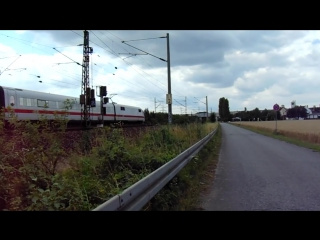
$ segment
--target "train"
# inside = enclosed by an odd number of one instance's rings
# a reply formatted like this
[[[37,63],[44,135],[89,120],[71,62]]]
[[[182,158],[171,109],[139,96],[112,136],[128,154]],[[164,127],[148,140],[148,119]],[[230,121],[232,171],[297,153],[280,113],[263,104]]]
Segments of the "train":
[[[54,113],[63,113],[66,108],[66,102],[67,98],[72,104],[68,104],[68,113],[66,116],[68,120],[68,124],[81,124],[81,111],[80,98],[73,97],[22,89],[0,86],[0,108],[5,110],[5,119],[6,123],[12,116],[8,110],[8,106],[13,110],[18,120],[23,120],[38,121],[41,115],[45,115],[50,120],[54,120]],[[105,110],[104,114],[101,114],[101,108],[100,101],[97,101],[94,107],[90,107],[90,120],[91,124],[98,124],[96,125],[117,123],[128,124],[144,124],[145,118],[143,110],[139,107],[120,104],[111,102],[103,103]]]

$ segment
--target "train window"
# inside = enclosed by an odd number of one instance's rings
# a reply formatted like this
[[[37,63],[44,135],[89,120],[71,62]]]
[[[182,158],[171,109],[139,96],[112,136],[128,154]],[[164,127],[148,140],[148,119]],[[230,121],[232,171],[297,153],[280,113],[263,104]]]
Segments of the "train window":
[[[125,109],[125,107],[120,107],[122,108],[120,109],[124,111]]]
[[[58,107],[59,109],[63,109],[64,108],[64,104],[62,102],[58,102]]]
[[[30,98],[27,98],[27,106],[32,106],[32,103]]]
[[[47,108],[49,104],[48,101],[44,100],[39,100],[38,98],[37,103],[38,107],[42,107]]]
[[[59,109],[59,102],[56,102],[56,108]]]
[[[18,99],[20,100],[20,106],[23,106],[23,98]]]
[[[50,101],[49,102],[49,108],[55,108],[56,102]]]

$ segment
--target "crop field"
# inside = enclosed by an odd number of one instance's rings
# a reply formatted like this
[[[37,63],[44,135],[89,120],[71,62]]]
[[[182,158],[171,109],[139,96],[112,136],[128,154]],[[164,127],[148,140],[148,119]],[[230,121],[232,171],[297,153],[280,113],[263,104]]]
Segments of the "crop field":
[[[320,144],[320,120],[284,120],[282,121],[277,121],[277,132],[282,135],[300,140],[312,143]],[[276,128],[276,121],[261,121],[257,122],[234,122],[231,124],[247,127],[264,130],[274,132]]]

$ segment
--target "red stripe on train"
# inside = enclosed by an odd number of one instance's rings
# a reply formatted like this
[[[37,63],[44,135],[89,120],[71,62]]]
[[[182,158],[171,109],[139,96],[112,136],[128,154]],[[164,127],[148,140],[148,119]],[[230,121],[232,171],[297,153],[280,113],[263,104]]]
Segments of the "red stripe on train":
[[[46,110],[45,111],[41,110],[37,110],[19,109],[13,109],[15,113],[32,114],[34,114],[36,110],[38,112],[36,113],[43,114],[55,114],[53,113],[60,114],[64,114],[65,112],[58,111],[54,111]],[[144,118],[144,116],[130,115],[116,115],[116,117],[130,117],[135,118],[133,117],[140,118]],[[80,116],[81,114],[81,112],[68,112],[69,115]],[[91,116],[101,116],[101,114],[95,113],[90,113]],[[105,116],[110,117],[114,117],[114,114],[106,114],[102,116]],[[5,112],[8,112],[7,108],[6,110],[5,108]]]

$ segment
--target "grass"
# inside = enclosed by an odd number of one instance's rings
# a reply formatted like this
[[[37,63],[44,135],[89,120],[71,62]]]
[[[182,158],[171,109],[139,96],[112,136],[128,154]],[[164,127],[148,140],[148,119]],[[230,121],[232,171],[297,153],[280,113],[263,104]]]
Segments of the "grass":
[[[311,149],[320,152],[320,134],[316,134],[311,132],[303,132],[304,126],[306,126],[305,130],[306,129],[312,129],[309,127],[317,123],[320,124],[320,122],[316,120],[312,121],[310,120],[305,121],[283,121],[282,126],[275,131],[275,123],[273,120],[273,129],[270,123],[264,125],[262,124],[268,122],[260,122],[260,124],[250,123],[246,122],[242,122],[230,123],[232,124],[252,131],[263,135],[277,139],[283,141],[299,146]],[[295,125],[301,127],[297,129],[297,132],[286,130],[285,126],[285,122],[287,122],[288,126],[287,129],[292,129],[293,124],[290,122],[300,122]],[[309,126],[308,128],[308,124],[310,124]]]
[[[63,116],[56,116],[56,124],[61,126],[61,132],[53,133],[49,131],[49,122],[43,117],[36,125],[29,122],[19,122],[13,117],[10,122],[15,127],[10,136],[2,134],[0,140],[0,209],[12,211],[18,210],[33,211],[41,210],[58,211],[91,210],[146,176],[204,137],[215,128],[218,124],[197,124],[162,126],[153,130],[143,130],[134,133],[135,137],[128,137],[127,132],[122,129],[103,128],[79,133],[65,132],[65,123]],[[188,206],[189,203],[181,203],[188,194],[189,188],[195,190],[198,183],[197,172],[205,162],[198,157],[202,154],[209,154],[210,150],[206,147],[201,154],[183,169],[175,179],[169,185],[174,186],[171,191],[167,191],[165,195],[161,194],[153,200],[152,210],[158,210],[171,209],[175,206]],[[4,130],[3,125],[0,125],[0,131]]]
[[[218,131],[202,150],[198,154],[195,158],[188,163],[156,196],[147,204],[143,210],[146,211],[160,210],[171,211],[194,211],[203,210],[199,206],[200,197],[212,183],[216,166],[218,162],[218,158],[221,144],[221,132],[220,127],[217,123],[213,126],[218,127]]]

